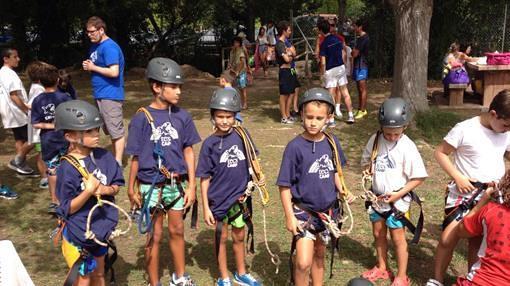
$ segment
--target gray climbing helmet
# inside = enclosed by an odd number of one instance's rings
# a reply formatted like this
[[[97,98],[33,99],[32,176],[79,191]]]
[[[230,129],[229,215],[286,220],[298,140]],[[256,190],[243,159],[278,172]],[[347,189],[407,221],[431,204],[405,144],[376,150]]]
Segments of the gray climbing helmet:
[[[149,79],[164,83],[177,84],[184,84],[184,76],[181,67],[174,61],[168,58],[157,57],[150,60],[147,66],[146,71],[146,78]]]
[[[299,110],[301,111],[303,107],[304,104],[311,101],[320,101],[328,103],[331,107],[334,107],[334,102],[332,97],[328,90],[327,90],[323,88],[312,88],[308,90],[299,98]]]
[[[103,121],[97,107],[87,102],[80,100],[70,100],[62,103],[58,105],[55,111],[55,130],[62,130],[83,131],[93,129],[103,125]]]
[[[240,112],[241,108],[240,97],[236,90],[232,89],[218,89],[214,91],[214,92],[210,100],[209,107],[212,110],[221,110],[233,112],[235,113]]]
[[[411,118],[411,114],[409,106],[405,100],[396,96],[395,98],[389,98],[383,102],[379,109],[378,119],[381,127],[385,127],[396,128],[406,126],[409,122]]]
[[[373,286],[374,284],[368,280],[364,278],[359,277],[351,279],[348,283],[347,286]]]

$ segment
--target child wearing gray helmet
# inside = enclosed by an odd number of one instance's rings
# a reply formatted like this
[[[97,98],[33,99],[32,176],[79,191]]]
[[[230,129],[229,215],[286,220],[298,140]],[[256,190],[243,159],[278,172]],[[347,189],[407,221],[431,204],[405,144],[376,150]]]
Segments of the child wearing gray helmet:
[[[149,106],[140,108],[129,124],[129,134],[125,153],[132,155],[129,177],[128,193],[131,203],[142,210],[138,223],[139,233],[148,233],[145,256],[147,269],[151,286],[160,285],[159,276],[159,247],[163,233],[163,221],[166,216],[168,220],[169,245],[172,255],[175,272],[171,276],[170,286],[189,286],[195,284],[189,275],[185,273],[185,248],[183,214],[192,206],[196,209],[195,195],[196,191],[195,174],[195,159],[193,151],[193,145],[201,141],[190,114],[185,110],[177,106],[181,95],[181,87],[184,82],[184,77],[180,66],[173,60],[166,58],[154,58],[149,61],[146,72],[153,98]],[[140,189],[134,189],[138,185]]]
[[[362,273],[362,277],[374,282],[380,279],[384,280],[393,279],[393,274],[387,266],[387,252],[388,248],[387,233],[389,228],[396,251],[398,272],[391,285],[393,286],[410,285],[410,281],[406,274],[408,257],[407,246],[405,235],[405,230],[410,204],[414,197],[412,190],[422,184],[424,179],[428,176],[421,156],[416,146],[404,132],[411,119],[411,114],[409,106],[402,98],[389,98],[383,102],[379,110],[379,121],[381,129],[371,136],[362,155],[361,164],[364,168],[364,175],[368,176],[372,183],[370,192],[375,199],[367,202],[369,217],[372,225],[377,255],[376,266]]]

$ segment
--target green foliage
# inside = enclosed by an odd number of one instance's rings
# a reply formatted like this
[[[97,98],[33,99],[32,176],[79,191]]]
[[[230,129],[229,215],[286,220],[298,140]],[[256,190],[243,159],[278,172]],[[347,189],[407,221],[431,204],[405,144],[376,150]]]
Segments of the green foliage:
[[[421,113],[416,114],[415,119],[417,130],[420,134],[428,143],[436,145],[440,143],[442,139],[455,124],[459,122],[463,119],[458,113],[448,112],[433,108],[429,111]]]

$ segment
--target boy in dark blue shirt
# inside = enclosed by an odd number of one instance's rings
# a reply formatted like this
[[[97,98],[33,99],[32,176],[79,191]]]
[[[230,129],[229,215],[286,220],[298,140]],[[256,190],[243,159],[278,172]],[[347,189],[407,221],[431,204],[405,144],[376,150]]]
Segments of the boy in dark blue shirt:
[[[149,231],[148,244],[146,251],[146,265],[151,286],[159,286],[159,245],[162,238],[164,213],[168,218],[168,230],[170,238],[169,244],[172,254],[175,271],[172,275],[170,285],[194,285],[193,281],[189,275],[185,273],[185,249],[183,215],[183,211],[194,204],[196,188],[193,146],[201,140],[189,113],[183,109],[177,106],[179,99],[184,78],[181,68],[175,61],[167,58],[152,58],[148,64],[146,74],[150,84],[153,100],[149,106],[140,109],[130,122],[126,152],[132,156],[128,192],[131,203],[142,208],[142,220],[148,212],[152,213],[152,223],[148,222],[149,227],[145,230],[140,227],[141,232]],[[140,187],[141,199],[135,194],[135,181],[139,182]]]
[[[60,157],[67,153],[68,143],[64,138],[63,130],[55,130],[54,120],[56,107],[63,102],[70,100],[70,98],[67,94],[57,91],[58,74],[58,70],[55,66],[49,65],[45,65],[41,74],[40,82],[44,88],[45,92],[36,97],[32,102],[31,111],[31,122],[33,127],[41,130],[40,134],[42,158],[47,167],[48,180],[48,184],[51,197],[51,202],[48,209],[49,213],[54,214],[58,205],[58,200],[55,194],[56,180],[56,170],[59,165]]]
[[[96,238],[87,238],[87,218],[93,207],[97,204],[99,199],[113,203],[120,186],[124,185],[122,171],[111,153],[102,148],[98,148],[99,138],[99,128],[103,122],[96,107],[86,102],[78,100],[72,100],[61,104],[56,108],[55,117],[55,129],[64,133],[64,137],[70,144],[69,152],[62,161],[57,171],[57,196],[60,202],[57,212],[64,223],[62,230],[62,251],[68,266],[72,269],[77,269],[77,273],[71,270],[65,285],[104,285],[105,261],[105,256],[108,252],[108,248],[97,243],[109,244],[118,221],[118,212],[116,208],[105,203],[91,215],[90,229]],[[76,279],[76,284],[73,284],[72,279]]]
[[[197,176],[201,178],[201,191],[205,223],[210,226],[216,226],[216,253],[220,277],[217,281],[216,286],[231,285],[227,267],[227,258],[226,243],[228,235],[228,224],[232,225],[232,231],[233,247],[237,269],[234,275],[235,282],[241,285],[261,285],[258,281],[246,271],[245,264],[245,246],[244,248],[245,227],[249,218],[244,216],[247,206],[248,195],[246,193],[251,177],[248,170],[249,166],[248,158],[242,137],[233,129],[235,122],[235,114],[241,110],[240,98],[235,90],[219,89],[213,93],[209,106],[211,113],[211,118],[216,131],[204,141],[200,153],[197,170]]]
[[[346,161],[339,142],[335,136],[323,133],[327,123],[333,115],[334,103],[328,91],[322,88],[311,88],[301,97],[299,107],[303,121],[304,132],[288,143],[284,153],[277,182],[286,218],[286,229],[293,234],[296,253],[294,262],[296,266],[293,276],[296,286],[303,285],[309,285],[309,279],[311,275],[313,285],[322,285],[323,281],[325,248],[334,232],[328,225],[336,223],[339,215],[339,205],[337,199],[338,192],[347,197],[348,201],[353,200],[352,195],[343,190],[341,181],[337,171],[339,166],[335,167],[338,163],[344,165]],[[331,219],[327,223],[321,218],[327,216]],[[333,146],[337,150],[337,152],[333,152]],[[332,139],[334,146],[328,138]]]

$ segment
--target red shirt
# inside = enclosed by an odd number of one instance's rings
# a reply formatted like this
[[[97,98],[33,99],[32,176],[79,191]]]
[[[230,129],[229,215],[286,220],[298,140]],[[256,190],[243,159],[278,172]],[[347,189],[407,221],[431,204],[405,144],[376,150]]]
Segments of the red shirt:
[[[341,42],[345,44],[345,39],[342,35],[338,34],[334,34]],[[321,32],[321,34],[319,34],[319,46],[321,45],[325,38],[325,34],[324,36]]]
[[[490,202],[479,211],[478,213],[471,217],[464,218],[463,223],[467,232],[476,236],[483,235],[483,239],[479,253],[479,259],[472,267],[466,278],[475,284],[483,286],[488,285],[510,285],[510,209],[494,202]]]

